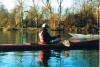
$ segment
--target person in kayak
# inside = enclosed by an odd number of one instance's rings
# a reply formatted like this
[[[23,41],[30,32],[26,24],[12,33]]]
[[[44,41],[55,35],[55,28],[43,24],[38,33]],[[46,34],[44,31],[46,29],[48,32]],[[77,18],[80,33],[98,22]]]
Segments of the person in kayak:
[[[39,33],[38,36],[39,34],[39,44],[41,45],[52,44],[57,43],[61,41],[61,39],[59,35],[55,36],[50,36],[49,32],[48,31],[48,27],[47,23],[44,23],[42,26],[42,28]],[[44,66],[48,67],[48,61],[50,57],[51,53],[51,51],[49,50],[43,49],[45,50],[41,50],[39,53],[38,59],[39,59],[40,64],[42,64]]]
[[[54,36],[50,36],[49,32],[48,31],[48,24],[46,23],[45,22],[42,26],[42,28],[39,33],[39,43],[42,44],[50,44],[59,43],[57,42],[61,41],[61,39],[60,35]]]

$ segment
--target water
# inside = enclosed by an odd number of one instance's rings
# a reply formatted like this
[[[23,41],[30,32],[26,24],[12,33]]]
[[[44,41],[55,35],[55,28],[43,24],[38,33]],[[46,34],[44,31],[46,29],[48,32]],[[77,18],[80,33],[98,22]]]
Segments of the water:
[[[9,32],[11,31],[5,32],[1,32],[0,30],[0,44],[9,44],[7,43],[12,44],[16,44],[29,43],[33,43],[37,42],[37,32],[23,32],[23,33],[18,31],[16,32]]]
[[[55,51],[51,51],[51,54],[48,60],[48,67],[99,67],[99,51],[97,50],[70,50],[68,51],[61,51],[60,53]],[[23,52],[0,52],[0,67],[42,67],[42,66],[39,62],[39,58],[38,58],[40,51],[25,51]],[[37,32],[23,32],[25,33],[19,32],[0,32],[0,44],[10,43],[14,44],[27,43],[33,42],[32,43],[36,42],[37,44],[38,39]],[[53,32],[55,33],[51,33],[52,35],[56,35],[58,33]]]
[[[17,44],[30,43],[37,43],[38,41],[38,32],[34,31],[30,31],[28,32],[24,31],[23,33],[19,31],[15,32],[7,31],[9,32],[4,32],[0,31],[0,44],[9,44],[7,43],[12,44]],[[79,37],[71,37],[66,33],[61,32],[60,34],[63,38],[64,39],[71,40],[69,39],[74,40],[80,40],[78,39],[84,40],[88,40],[89,39],[89,40],[94,39],[99,39],[99,36],[98,36],[95,38],[91,37],[90,39],[90,37],[84,38],[83,36],[83,39],[80,35],[80,39]],[[54,36],[58,34],[58,32],[53,32],[55,31],[49,33],[53,36]],[[88,39],[87,39],[87,38],[88,38]]]
[[[29,32],[25,31],[21,32],[20,31],[16,31],[14,32],[10,31],[4,32],[0,31],[0,44],[16,44],[29,43],[37,43],[38,41],[38,32],[36,31],[27,31]],[[51,32],[51,35],[57,35],[57,32]]]
[[[48,67],[99,67],[99,60],[98,51],[96,50],[89,50],[91,51],[83,50],[72,50],[68,51],[63,51],[60,53],[58,53],[53,51],[51,55],[49,60],[48,61]],[[42,67],[41,63],[40,65],[39,63],[38,56],[40,51],[25,51],[23,52],[0,52],[0,67]]]

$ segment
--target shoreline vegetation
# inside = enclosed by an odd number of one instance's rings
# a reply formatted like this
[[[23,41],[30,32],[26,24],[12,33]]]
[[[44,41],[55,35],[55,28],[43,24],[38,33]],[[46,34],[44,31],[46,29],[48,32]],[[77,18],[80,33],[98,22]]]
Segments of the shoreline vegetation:
[[[91,28],[90,30],[83,27],[84,28],[80,28],[72,26],[72,27],[65,29],[61,28],[51,29],[51,28],[48,30],[52,31],[56,31],[65,33],[68,32],[66,33],[71,33],[84,34],[99,34],[99,31],[97,29],[93,28],[94,29]],[[22,28],[2,28],[4,27],[0,28],[0,31],[4,32],[11,31],[37,31],[37,32],[42,28],[35,28],[37,27],[32,28],[34,27]]]
[[[25,7],[26,8],[30,6],[23,7],[25,6],[24,1],[25,0],[21,1],[23,0],[18,0],[17,3],[18,3],[16,7],[10,12],[7,10],[5,6],[1,3],[0,4],[0,30],[5,32],[8,31],[23,31],[24,29],[29,30],[39,30],[40,27],[41,29],[41,25],[46,22],[47,24],[48,22],[49,28],[50,30],[55,31],[60,31],[69,33],[73,33],[90,34],[99,34],[99,30],[100,14],[100,5],[99,7],[100,1],[98,0],[88,0],[90,1],[85,0],[81,2],[79,1],[81,0],[77,1],[74,1],[79,3],[77,4],[81,6],[79,7],[77,7],[76,3],[73,3],[73,7],[64,9],[65,10],[61,9],[64,7],[61,6],[63,2],[63,0],[61,0],[58,2],[58,0],[57,1],[56,3],[58,3],[58,8],[57,7],[58,11],[56,13],[53,8],[55,7],[51,5],[50,0],[46,0],[43,7],[42,5],[40,10],[38,5],[37,7],[38,3],[37,6],[33,0],[33,2],[34,6],[33,4],[29,9],[26,10],[28,11],[24,11]],[[43,4],[43,1],[42,2]]]

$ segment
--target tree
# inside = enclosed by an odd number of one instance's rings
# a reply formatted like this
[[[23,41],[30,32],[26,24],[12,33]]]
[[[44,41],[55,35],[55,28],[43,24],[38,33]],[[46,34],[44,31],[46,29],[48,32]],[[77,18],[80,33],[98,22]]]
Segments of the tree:
[[[24,0],[17,0],[17,7],[15,8],[16,12],[16,14],[15,19],[17,28],[23,28],[23,12]]]
[[[59,7],[58,9],[59,13],[59,22],[58,20],[59,28],[60,28],[61,17],[62,9],[61,10],[62,6],[61,7],[63,0],[57,0]]]
[[[8,22],[8,13],[9,15],[8,11],[2,3],[0,6],[0,27],[5,27]]]

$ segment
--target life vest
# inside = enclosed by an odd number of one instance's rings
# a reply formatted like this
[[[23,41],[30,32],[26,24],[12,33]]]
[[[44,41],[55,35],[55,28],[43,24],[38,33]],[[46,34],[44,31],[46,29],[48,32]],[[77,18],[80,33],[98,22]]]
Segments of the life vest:
[[[45,44],[44,38],[43,35],[44,34],[43,31],[40,31],[39,34],[39,44]]]
[[[45,64],[43,62],[43,53],[44,55],[43,51],[40,51],[39,54],[38,59],[41,64]]]

